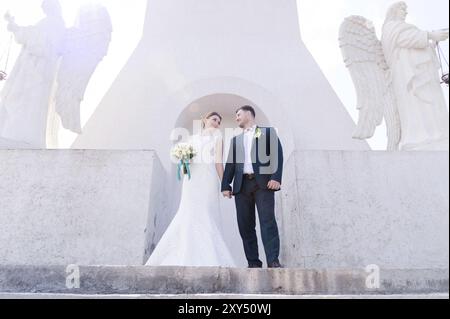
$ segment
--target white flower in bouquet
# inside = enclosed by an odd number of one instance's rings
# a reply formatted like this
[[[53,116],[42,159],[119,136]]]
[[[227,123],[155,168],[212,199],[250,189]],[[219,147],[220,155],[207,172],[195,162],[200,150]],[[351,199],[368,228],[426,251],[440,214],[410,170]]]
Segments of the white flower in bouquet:
[[[181,180],[181,173],[182,171],[184,175],[188,175],[191,179],[190,164],[191,160],[197,155],[197,153],[193,146],[193,145],[186,143],[179,143],[173,148],[171,153],[173,157],[177,159],[179,161],[178,168],[178,179]]]

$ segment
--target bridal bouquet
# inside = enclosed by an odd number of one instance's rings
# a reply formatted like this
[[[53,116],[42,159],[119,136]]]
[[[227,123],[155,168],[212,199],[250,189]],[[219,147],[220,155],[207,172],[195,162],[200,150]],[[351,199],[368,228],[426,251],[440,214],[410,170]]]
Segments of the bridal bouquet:
[[[171,153],[173,157],[174,157],[179,161],[178,166],[178,179],[181,180],[181,175],[188,175],[189,179],[191,178],[190,163],[193,158],[197,155],[197,153],[194,148],[191,144],[183,143],[179,143],[173,148]]]

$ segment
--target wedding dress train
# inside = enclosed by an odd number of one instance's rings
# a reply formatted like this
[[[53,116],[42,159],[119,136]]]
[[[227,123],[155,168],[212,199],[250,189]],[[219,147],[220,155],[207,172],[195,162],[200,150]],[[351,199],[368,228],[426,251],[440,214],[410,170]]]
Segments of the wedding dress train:
[[[183,182],[182,195],[179,209],[169,227],[163,236],[146,264],[148,266],[178,266],[201,267],[236,267],[236,263],[220,231],[220,181],[216,171],[214,159],[216,140],[212,135],[194,135],[191,140],[198,154],[191,165],[192,176],[190,180],[186,177]]]

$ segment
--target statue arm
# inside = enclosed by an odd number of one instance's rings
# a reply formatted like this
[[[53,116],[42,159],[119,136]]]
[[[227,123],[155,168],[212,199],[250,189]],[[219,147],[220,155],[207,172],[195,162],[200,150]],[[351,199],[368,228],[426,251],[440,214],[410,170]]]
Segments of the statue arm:
[[[24,27],[20,26],[15,22],[15,17],[11,16],[9,12],[7,12],[4,17],[7,23],[7,30],[12,33],[13,33],[15,39],[18,44],[25,45],[29,42],[29,40],[35,37],[35,34],[33,34],[33,29],[34,31],[35,27],[29,26]]]
[[[22,27],[21,27],[15,22],[15,18],[8,12],[7,12],[4,17],[7,23],[7,30],[13,34],[17,43],[21,44],[25,44],[26,42],[24,38],[24,32],[26,28]]]
[[[34,27],[23,27],[19,26],[14,22],[10,22],[8,25],[8,30],[14,34],[15,41],[19,44],[24,45],[26,45],[31,37],[32,29]]]
[[[8,22],[7,29],[10,33],[11,32],[15,34],[19,29],[19,27],[14,21],[10,21],[11,22]]]
[[[447,29],[443,29],[445,30],[441,30],[428,32],[428,37],[430,41],[437,42],[441,42],[447,40],[449,37],[449,30]]]
[[[397,46],[402,48],[411,49],[422,49],[426,48],[430,46],[429,35],[428,31],[423,31],[412,25],[408,26],[400,33],[397,39]]]

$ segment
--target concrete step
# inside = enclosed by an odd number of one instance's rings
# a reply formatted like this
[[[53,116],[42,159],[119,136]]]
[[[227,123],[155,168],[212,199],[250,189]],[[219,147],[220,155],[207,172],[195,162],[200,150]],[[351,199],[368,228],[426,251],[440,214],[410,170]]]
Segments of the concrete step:
[[[380,288],[367,287],[368,275],[364,270],[344,270],[262,269],[199,268],[173,267],[108,266],[0,266],[0,292],[5,295],[22,294],[64,294],[84,296],[110,295],[123,296],[129,295],[140,296],[165,295],[202,295],[206,294],[223,295],[245,295],[338,296],[420,295],[449,294],[449,270],[434,269],[430,270],[380,270]]]

